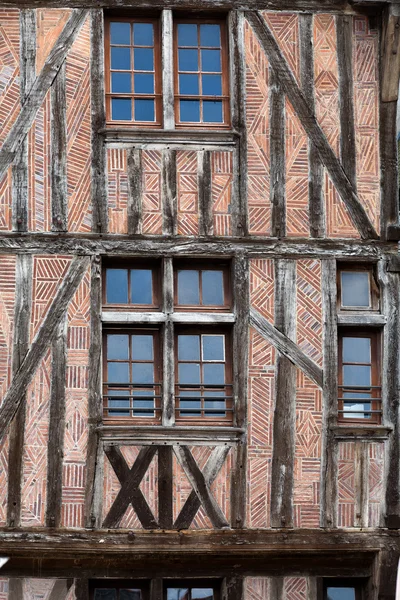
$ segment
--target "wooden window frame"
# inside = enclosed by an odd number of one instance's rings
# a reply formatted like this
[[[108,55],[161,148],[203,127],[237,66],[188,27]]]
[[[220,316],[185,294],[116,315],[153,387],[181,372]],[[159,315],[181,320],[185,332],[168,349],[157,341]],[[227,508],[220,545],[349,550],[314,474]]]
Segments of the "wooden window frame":
[[[221,587],[222,581],[219,579],[199,579],[172,579],[174,580],[163,579],[163,600],[167,600],[167,592],[168,588],[187,588],[189,589],[205,587],[212,588],[214,593],[214,600],[221,600]]]
[[[108,261],[102,263],[102,276],[103,280],[102,293],[102,300],[103,310],[109,311],[128,312],[158,312],[161,310],[162,302],[161,267],[160,263],[151,259],[146,261],[131,259],[126,260]],[[107,269],[128,269],[128,301],[130,294],[130,270],[137,269],[152,270],[152,290],[153,300],[152,304],[112,303],[107,303],[107,284],[106,273]]]
[[[366,312],[378,312],[380,309],[380,295],[374,266],[370,264],[356,263],[338,263],[337,270],[337,308],[339,312],[351,313]],[[344,272],[369,272],[370,303],[370,307],[360,306],[361,307],[353,306],[342,306],[342,292],[341,273]]]
[[[103,327],[103,381],[102,385],[103,393],[103,423],[107,425],[119,425],[123,424],[136,425],[160,425],[162,421],[162,384],[163,380],[162,363],[162,341],[160,327],[154,327],[137,325],[130,327]],[[154,417],[126,416],[110,416],[107,414],[106,401],[106,397],[113,395],[108,392],[108,383],[107,336],[111,334],[128,335],[145,333],[150,331],[154,336],[154,378],[155,380],[154,389],[156,397],[154,404]],[[129,359],[120,361],[132,363],[131,356]],[[129,346],[131,349],[131,344],[129,341]]]
[[[105,90],[106,112],[106,123],[108,127],[151,129],[161,129],[163,124],[162,70],[161,47],[161,27],[159,17],[151,16],[123,16],[107,14],[104,20],[105,56]],[[152,23],[154,26],[154,94],[139,94],[132,92],[129,94],[111,92],[111,45],[110,22],[146,23]],[[143,121],[137,121],[133,118],[129,121],[112,120],[111,116],[111,99],[115,97],[120,98],[130,98],[132,102],[132,118],[134,115],[134,100],[137,98],[150,99],[154,98],[155,106],[155,122]],[[132,64],[130,72],[133,78],[135,71]],[[131,44],[129,48],[135,48]]]
[[[231,129],[230,101],[229,62],[229,48],[227,16],[213,17],[186,18],[174,15],[173,31],[174,31],[173,49],[174,63],[174,104],[175,126],[178,129]],[[221,60],[222,82],[222,96],[188,95],[179,94],[178,48],[178,43],[177,28],[178,24],[218,24],[221,28]],[[181,122],[179,119],[179,101],[183,98],[197,100],[201,101],[206,100],[221,100],[223,108],[223,122],[216,123],[204,122]],[[195,73],[202,73],[198,71]]]
[[[319,579],[320,583],[318,592],[318,600],[327,600],[327,587],[346,588],[355,588],[355,600],[364,600],[365,594],[365,589],[366,581],[359,578],[325,578],[320,580]]]
[[[365,426],[371,425],[380,425],[382,418],[381,366],[381,339],[382,337],[380,329],[362,328],[351,328],[345,327],[338,330],[338,386],[338,411],[344,410],[344,404],[343,399],[341,399],[343,387],[343,376],[342,372],[343,362],[343,337],[352,337],[367,338],[371,339],[371,410],[380,411],[372,414],[369,418],[355,418],[344,417],[343,413],[338,412],[338,422],[342,425],[361,424]],[[353,386],[345,386],[350,389]]]
[[[225,262],[218,263],[218,261],[209,262],[205,261],[185,261],[174,261],[173,267],[174,275],[174,307],[176,312],[228,312],[232,311],[233,299],[232,294],[231,273],[231,269],[229,264]],[[224,305],[192,305],[186,304],[184,305],[178,304],[178,270],[206,271],[210,271],[214,270],[223,272],[223,281]],[[202,283],[200,275],[199,278],[200,302],[202,299]]]
[[[135,580],[125,579],[95,579],[89,581],[89,600],[94,600],[95,594],[96,589],[102,588],[103,589],[115,588],[118,591],[128,587],[140,589],[142,593],[142,597],[141,600],[150,600],[150,580],[141,580],[133,579]]]
[[[175,363],[175,422],[177,425],[190,426],[203,426],[208,425],[213,426],[217,425],[230,426],[233,424],[234,409],[233,394],[233,363],[232,340],[232,328],[228,326],[205,326],[194,325],[190,326],[177,326],[174,331]],[[179,399],[179,394],[178,343],[178,335],[192,335],[225,335],[225,395],[231,397],[226,399],[226,404],[225,417],[199,416],[185,417],[180,416]],[[198,362],[202,365],[204,363],[201,356],[199,361],[191,361]],[[202,387],[203,383],[198,386]],[[202,411],[205,409],[198,409]]]

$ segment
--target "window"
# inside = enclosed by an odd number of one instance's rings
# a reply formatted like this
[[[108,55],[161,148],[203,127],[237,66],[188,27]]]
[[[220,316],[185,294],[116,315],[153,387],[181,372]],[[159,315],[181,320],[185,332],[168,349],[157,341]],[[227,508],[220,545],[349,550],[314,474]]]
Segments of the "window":
[[[177,125],[198,124],[220,125],[228,123],[229,102],[227,72],[227,49],[225,23],[213,21],[180,20],[175,23],[175,88],[176,92],[175,109],[176,121]]]
[[[221,582],[213,580],[179,580],[166,583],[164,590],[164,600],[219,600],[220,595],[219,591]]]
[[[177,127],[225,128],[230,126],[227,29],[225,19],[175,19],[173,32],[163,32],[163,36],[171,36],[170,43],[174,53],[172,69],[162,69],[162,40],[160,18],[135,17],[130,18],[109,16],[105,23],[106,112],[107,123],[119,126],[163,127],[163,84],[171,93],[171,100],[165,101],[175,105],[164,107],[170,113],[173,107]]]
[[[110,420],[120,417],[128,418],[133,416],[139,420],[160,420],[161,402],[161,387],[159,330],[141,329],[132,329],[130,330],[105,330],[103,351],[104,363],[104,389],[103,396],[104,418]]]
[[[149,600],[149,586],[148,582],[127,580],[121,580],[117,581],[113,580],[100,580],[96,581],[92,581],[90,585],[90,600]]]
[[[215,265],[196,265],[196,263],[176,263],[175,268],[175,306],[180,310],[226,310],[230,308],[230,290],[229,271],[226,265],[216,263]]]
[[[346,328],[339,332],[339,422],[362,422],[379,423],[381,416],[380,357],[380,335],[378,331],[370,331],[358,329],[350,330]]]
[[[162,104],[160,68],[161,64],[159,30],[159,23],[157,19],[116,19],[112,18],[106,21],[105,35],[106,43],[106,113],[108,122],[119,123],[131,123],[148,126],[161,126]]]
[[[323,600],[362,600],[363,596],[364,581],[359,579],[331,579],[323,581]]]
[[[136,262],[133,264],[125,261],[118,264],[114,263],[113,266],[105,266],[103,270],[103,277],[105,281],[105,286],[103,286],[103,303],[106,308],[112,308],[136,310],[157,310],[160,306],[159,277],[159,269],[156,264],[152,265],[151,262],[143,263]]]
[[[176,390],[175,394],[176,406],[176,421],[200,419],[215,420],[232,420],[232,379],[230,350],[231,346],[229,334],[221,331],[202,328],[179,330],[176,335]]]
[[[338,301],[340,310],[349,311],[358,311],[379,310],[379,292],[373,268],[371,266],[357,265],[345,265],[338,268]]]

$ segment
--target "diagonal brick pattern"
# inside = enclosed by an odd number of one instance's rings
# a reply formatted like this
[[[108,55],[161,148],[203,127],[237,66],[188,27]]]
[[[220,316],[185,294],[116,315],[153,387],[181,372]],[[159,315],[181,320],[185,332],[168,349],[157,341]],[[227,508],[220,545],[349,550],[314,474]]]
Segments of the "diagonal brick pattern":
[[[355,446],[353,442],[341,442],[339,446],[338,475],[338,527],[353,527],[355,522],[355,467],[354,463],[355,457]]]
[[[190,236],[196,236],[199,232],[199,209],[198,202],[199,198],[198,179],[198,156],[197,152],[177,151],[177,190],[178,206],[177,227],[179,235]]]
[[[50,178],[51,144],[50,117],[51,115],[50,92],[48,92],[28,135],[28,163],[29,167],[28,184],[28,229],[31,231],[49,231],[51,228],[51,197]]]
[[[108,149],[108,206],[109,232],[112,233],[126,234],[128,230],[128,219],[127,215],[128,197],[127,160],[127,154],[125,149]]]
[[[307,260],[297,260],[296,284],[297,290],[297,342],[304,352],[320,366],[322,366],[322,310],[321,287],[321,262],[318,260]]]
[[[227,236],[231,235],[231,204],[233,173],[233,159],[232,152],[212,152],[211,177],[212,196],[213,208],[213,219],[214,235],[221,236]]]
[[[162,234],[161,190],[161,152],[153,150],[144,150],[142,153],[142,191],[143,195],[142,202],[142,216],[143,220],[142,231],[145,234]]]
[[[48,56],[63,28],[71,14],[71,9],[37,9],[36,14],[37,37],[36,72],[39,74]]]
[[[20,39],[19,10],[9,9],[0,9],[0,145],[4,142],[20,110],[19,68],[19,45]]]
[[[370,442],[368,450],[369,467],[368,496],[368,527],[379,527],[383,500],[384,500],[384,492],[385,454],[385,448],[383,443],[374,443]]]

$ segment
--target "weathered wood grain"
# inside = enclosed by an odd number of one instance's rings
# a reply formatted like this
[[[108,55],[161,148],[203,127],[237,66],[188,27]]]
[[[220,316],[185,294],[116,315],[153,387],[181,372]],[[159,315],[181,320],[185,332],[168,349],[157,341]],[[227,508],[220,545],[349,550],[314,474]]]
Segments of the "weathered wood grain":
[[[213,234],[213,216],[212,193],[211,170],[211,152],[207,151],[200,151],[198,154],[198,178],[199,200],[199,231],[200,235],[209,236]]]
[[[103,11],[97,6],[90,11],[91,19],[91,53],[90,72],[91,94],[91,190],[92,212],[92,231],[103,233],[108,232],[107,165],[107,157],[104,136],[101,132],[105,129],[106,124],[104,70],[104,24]]]
[[[286,174],[285,139],[285,96],[279,82],[279,78],[275,74],[274,70],[270,67],[269,72],[270,108],[270,199],[272,209],[271,212],[271,233],[273,237],[286,237]]]
[[[309,139],[308,146],[309,180],[308,184],[309,208],[310,236],[316,238],[325,237],[325,210],[323,192],[323,179],[324,173],[322,164],[317,150]],[[301,84],[304,95],[313,113],[315,113],[314,59],[313,44],[313,14],[299,15],[300,58],[300,70]]]
[[[162,150],[161,167],[161,177],[162,199],[163,233],[169,235],[175,235],[177,232],[177,182],[176,159],[176,150]]]
[[[14,160],[18,150],[25,138],[47,93],[62,65],[87,16],[87,10],[74,10],[60,35],[56,41],[40,73],[36,78],[31,87],[19,114],[14,123],[3,145],[0,150],[0,179],[3,177],[7,169]]]
[[[400,73],[400,7],[394,3],[390,3],[385,8],[383,12],[381,47],[381,98],[383,102],[393,102],[397,101],[398,97]]]
[[[174,326],[172,320],[174,308],[174,282],[173,263],[172,258],[166,256],[163,260],[163,310],[166,315],[166,320],[163,333],[163,368],[162,405],[162,422],[163,426],[173,425],[175,422],[175,396],[174,392],[175,374],[174,343]]]
[[[312,109],[309,105],[304,94],[298,85],[274,37],[261,13],[257,12],[246,11],[245,15],[256,35],[282,88],[291,104],[308,136],[315,147],[335,186],[346,206],[353,222],[363,239],[377,239],[378,235],[361,203],[353,186],[348,178],[320,126]]]
[[[284,586],[284,578],[282,577],[272,577],[270,580],[270,600],[280,600],[283,598]]]
[[[52,230],[57,231],[66,231],[68,228],[67,224],[68,216],[67,179],[67,130],[66,107],[66,66],[64,61],[55,79],[51,88],[51,119],[50,123],[51,131],[51,154],[50,169],[51,191],[52,223]]]
[[[165,6],[161,14],[162,64],[163,78],[162,76],[163,108],[163,125],[165,130],[172,130],[175,128],[174,99],[174,89],[173,66],[174,62],[173,51],[173,18],[172,11]]]
[[[340,156],[342,166],[355,191],[357,190],[356,181],[356,148],[353,95],[354,95],[353,84],[353,17],[346,15],[337,15],[336,20],[337,52],[338,62],[339,86],[339,107],[340,129]]]
[[[74,590],[75,592],[75,596],[76,600],[89,600],[89,583],[88,579],[80,578],[78,578],[74,580],[75,589]]]
[[[24,103],[27,95],[35,79],[36,73],[36,14],[34,10],[28,9],[24,9],[20,11],[20,95],[21,107]],[[12,211],[13,229],[17,231],[28,231],[28,140],[24,139],[16,156],[12,169]]]
[[[369,463],[368,458],[369,446],[367,442],[359,440],[355,442],[355,507],[355,526],[362,527],[368,527],[368,501],[369,479]]]
[[[387,229],[390,224],[398,224],[399,220],[399,198],[398,173],[396,128],[397,108],[397,101],[391,102],[380,102],[379,137],[380,153],[380,167],[381,195],[380,210],[381,232],[382,239],[389,239]]]
[[[322,292],[323,324],[323,369],[324,373],[323,386],[323,423],[322,432],[320,497],[321,509],[321,527],[337,527],[337,513],[338,487],[337,474],[338,448],[332,427],[336,424],[338,405],[337,394],[338,370],[337,320],[336,297],[336,260],[332,258],[321,262],[322,272],[321,282]]]
[[[129,235],[141,234],[142,230],[142,152],[140,149],[132,148],[127,151],[127,165],[128,187],[128,204],[127,209],[128,231]]]
[[[47,486],[46,523],[47,527],[60,527],[61,523],[63,467],[65,424],[66,398],[67,346],[67,320],[66,316],[60,322],[57,329],[57,334],[52,345],[51,386],[50,401],[49,434],[47,452]]]
[[[33,259],[31,255],[18,255],[16,263],[16,277],[14,319],[14,339],[13,344],[12,367],[13,377],[17,373],[29,349],[32,295]],[[26,394],[23,394],[21,404],[11,424],[9,435],[8,476],[7,524],[12,527],[20,526],[21,510],[21,491],[23,468],[23,457],[26,408]]]
[[[338,314],[337,321],[339,325],[352,326],[381,327],[387,323],[387,318],[385,315],[372,313],[368,313],[364,314]]]
[[[254,309],[250,308],[250,325],[256,329],[259,333],[273,345],[299,368],[313,381],[321,388],[323,387],[323,372],[317,364],[311,359],[291,340],[270,323]]]
[[[9,585],[8,596],[9,600],[24,600],[23,587],[23,579],[21,578],[16,578],[14,577],[9,579]]]
[[[53,588],[47,600],[65,600],[69,591],[73,584],[73,579],[59,579],[54,582]]]
[[[75,257],[70,266],[65,278],[60,286],[37,334],[21,365],[16,373],[0,407],[0,440],[4,437],[6,430],[21,404],[27,388],[48,347],[52,342],[57,334],[57,328],[64,315],[69,303],[84,275],[89,264],[89,257]]]
[[[296,403],[296,367],[286,356],[278,352],[276,361],[275,410],[274,408],[271,478],[271,527],[293,527],[293,495],[294,473],[295,435]],[[296,292],[296,265],[295,261],[277,260],[275,264],[275,328],[293,342],[296,338],[296,311],[297,307]]]
[[[203,470],[203,474],[206,484],[210,487],[216,478],[222,467],[230,450],[229,446],[223,445],[214,448]],[[188,529],[201,505],[201,502],[196,492],[192,490],[181,510],[174,524],[174,529]]]
[[[159,513],[159,526],[163,529],[171,529],[173,524],[173,455],[172,446],[158,446],[158,491]]]
[[[222,588],[222,600],[242,600],[245,598],[244,591],[244,577],[238,574],[235,574],[224,578]]]
[[[174,452],[178,460],[201,503],[211,522],[215,528],[229,527],[228,523],[212,493],[203,473],[202,473],[188,447],[183,446],[174,446]]]

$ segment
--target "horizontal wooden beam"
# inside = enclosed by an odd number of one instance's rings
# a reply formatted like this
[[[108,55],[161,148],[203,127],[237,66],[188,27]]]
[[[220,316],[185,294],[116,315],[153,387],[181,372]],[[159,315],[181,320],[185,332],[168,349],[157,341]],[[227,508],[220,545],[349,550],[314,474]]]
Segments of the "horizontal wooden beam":
[[[309,139],[315,148],[331,179],[344,203],[355,226],[363,239],[375,239],[379,237],[364,208],[358,197],[355,189],[334,152],[317,120],[313,106],[309,104],[305,95],[298,84],[268,25],[261,12],[253,11],[247,11],[245,15],[255,34],[275,74],[276,79],[291,104],[301,123]]]
[[[392,102],[397,101],[398,96],[400,73],[400,5],[389,4],[384,12],[381,45],[381,98],[383,102]]]
[[[256,310],[250,308],[250,325],[256,329],[261,335],[273,345],[285,356],[304,372],[304,374],[317,384],[321,389],[323,385],[323,373],[321,368],[301,350],[301,348],[270,323]]]
[[[16,156],[18,149],[24,140],[41,106],[48,91],[59,71],[88,14],[88,10],[74,10],[51,50],[47,59],[41,71],[33,83],[19,114],[12,127],[3,145],[0,150],[0,179],[2,178]]]
[[[381,327],[386,324],[388,318],[384,315],[380,314],[369,313],[371,314],[345,314],[338,314],[337,319],[338,325],[345,326],[358,326],[377,327]]]
[[[101,317],[103,323],[111,324],[116,323],[164,323],[167,319],[167,314],[159,312],[129,312],[103,311]],[[235,315],[232,313],[175,312],[169,316],[172,322],[179,323],[200,323],[202,324],[235,323]]]
[[[31,346],[14,377],[9,388],[4,397],[0,410],[0,440],[2,439],[11,421],[22,402],[25,392],[37,369],[47,349],[57,335],[58,327],[76,290],[82,279],[90,263],[89,257],[76,257],[72,262],[63,281],[59,287],[56,295]]]

